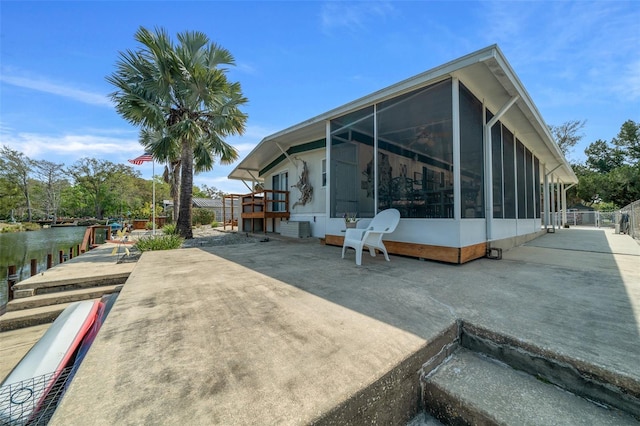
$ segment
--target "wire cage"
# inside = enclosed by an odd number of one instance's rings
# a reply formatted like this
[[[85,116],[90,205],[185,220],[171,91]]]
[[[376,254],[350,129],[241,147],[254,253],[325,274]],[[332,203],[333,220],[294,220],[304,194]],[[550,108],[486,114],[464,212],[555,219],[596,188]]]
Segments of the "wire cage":
[[[8,384],[0,387],[0,425],[15,426],[34,426],[47,425],[64,393],[72,376],[73,365],[61,370],[41,376],[35,377],[19,382]]]

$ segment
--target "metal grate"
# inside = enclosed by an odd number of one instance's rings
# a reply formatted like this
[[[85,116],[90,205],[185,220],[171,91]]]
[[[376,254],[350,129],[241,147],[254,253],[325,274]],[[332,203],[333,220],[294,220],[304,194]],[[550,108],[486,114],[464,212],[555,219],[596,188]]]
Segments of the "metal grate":
[[[71,378],[72,365],[59,372],[51,373],[0,387],[0,425],[14,426],[33,425],[46,425],[54,414],[55,410],[67,387],[68,382]]]

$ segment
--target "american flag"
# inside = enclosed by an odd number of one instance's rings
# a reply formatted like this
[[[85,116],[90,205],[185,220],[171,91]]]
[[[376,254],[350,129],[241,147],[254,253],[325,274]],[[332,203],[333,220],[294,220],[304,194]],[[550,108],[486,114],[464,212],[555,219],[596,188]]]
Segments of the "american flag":
[[[144,153],[144,154],[134,159],[129,159],[128,161],[133,164],[136,165],[141,165],[145,162],[149,161],[153,161],[153,156],[149,153]]]

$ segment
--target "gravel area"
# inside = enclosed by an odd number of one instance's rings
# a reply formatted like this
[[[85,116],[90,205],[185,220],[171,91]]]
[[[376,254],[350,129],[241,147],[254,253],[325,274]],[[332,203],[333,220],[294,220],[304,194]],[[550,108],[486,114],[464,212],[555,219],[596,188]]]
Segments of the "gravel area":
[[[213,228],[209,225],[205,225],[193,229],[193,239],[184,241],[183,248],[190,247],[212,246],[229,245],[252,243],[260,242],[263,238],[254,235],[249,233],[244,233],[228,230],[224,231],[218,228]]]
[[[187,240],[183,243],[182,248],[231,245],[240,244],[254,243],[268,240],[268,238],[254,235],[249,233],[239,232],[236,230],[224,230],[221,228],[213,228],[209,225],[205,225],[193,229],[193,239]],[[118,260],[118,263],[122,263],[137,262],[141,254],[133,245],[128,247],[130,251],[129,255],[125,256]],[[134,231],[132,238],[134,240],[147,235],[149,231],[140,232]],[[160,230],[158,234],[163,234]]]

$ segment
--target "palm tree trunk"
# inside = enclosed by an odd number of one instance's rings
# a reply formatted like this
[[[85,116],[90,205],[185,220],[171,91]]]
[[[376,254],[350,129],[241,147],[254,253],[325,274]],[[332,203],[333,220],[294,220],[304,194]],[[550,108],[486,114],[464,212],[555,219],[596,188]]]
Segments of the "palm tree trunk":
[[[180,176],[181,170],[179,161],[171,162],[171,194],[173,201],[173,220],[176,221],[179,216],[180,198],[180,186],[181,188],[180,180]]]
[[[193,152],[188,141],[182,140],[181,165],[180,201],[179,212],[177,224],[178,233],[185,239],[189,239],[193,238],[191,223],[192,219],[192,203],[193,181]]]

